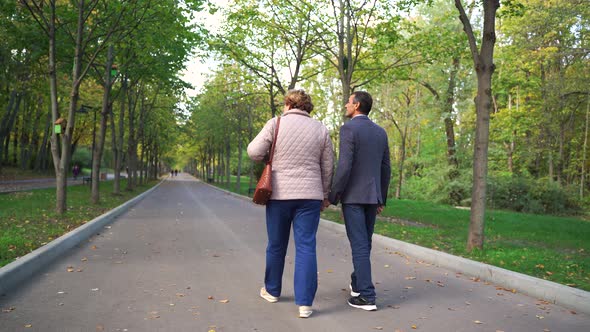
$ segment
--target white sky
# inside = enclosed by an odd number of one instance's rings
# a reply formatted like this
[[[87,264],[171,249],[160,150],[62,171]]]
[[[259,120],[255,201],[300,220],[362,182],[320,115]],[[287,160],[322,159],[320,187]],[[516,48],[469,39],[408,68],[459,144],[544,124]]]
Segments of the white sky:
[[[181,76],[183,80],[193,85],[196,89],[190,89],[186,91],[188,96],[192,97],[198,94],[200,90],[203,86],[208,74],[211,74],[217,65],[213,59],[207,58],[191,57],[187,62],[186,69]],[[211,0],[209,1],[222,9],[218,11],[214,15],[210,15],[208,11],[206,10],[197,15],[199,21],[204,24],[206,28],[213,32],[215,32],[220,26],[222,22],[222,10],[228,6],[229,0]]]

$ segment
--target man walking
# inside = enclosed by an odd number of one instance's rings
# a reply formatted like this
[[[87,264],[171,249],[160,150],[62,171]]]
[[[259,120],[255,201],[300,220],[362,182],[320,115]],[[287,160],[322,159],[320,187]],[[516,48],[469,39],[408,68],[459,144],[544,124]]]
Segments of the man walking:
[[[381,212],[386,203],[390,177],[390,162],[388,140],[385,130],[370,120],[368,115],[372,107],[372,98],[370,94],[362,91],[353,93],[349,98],[346,108],[345,116],[352,119],[341,127],[340,134],[339,160],[329,199],[332,204],[336,205],[341,202],[346,229],[352,252],[353,268],[350,286],[352,296],[348,301],[350,306],[370,311],[377,310],[375,302],[376,296],[375,289],[372,281],[370,256],[376,215]]]

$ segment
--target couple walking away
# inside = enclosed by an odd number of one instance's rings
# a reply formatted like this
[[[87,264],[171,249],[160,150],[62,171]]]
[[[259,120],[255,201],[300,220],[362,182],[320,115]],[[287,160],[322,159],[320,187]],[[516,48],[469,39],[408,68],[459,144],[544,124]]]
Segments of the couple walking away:
[[[350,282],[351,298],[347,301],[350,306],[370,311],[377,309],[375,288],[372,282],[370,257],[372,236],[377,213],[381,212],[386,201],[390,177],[390,163],[387,132],[367,118],[372,106],[372,97],[366,92],[353,92],[346,105],[346,117],[351,119],[340,128],[340,142],[338,166],[333,177],[334,153],[328,129],[320,122],[309,117],[313,107],[310,96],[302,90],[291,90],[286,95],[274,151],[272,176],[273,192],[266,206],[266,221],[268,238],[264,284],[260,291],[260,296],[270,302],[278,302],[282,288],[282,277],[290,232],[292,226],[296,249],[295,258],[294,286],[295,302],[299,307],[299,317],[306,318],[312,314],[312,307],[318,284],[317,279],[316,237],[321,211],[329,205],[341,203],[347,234],[352,250],[353,269]],[[277,119],[270,119],[261,131],[248,146],[248,155],[256,161],[268,160],[270,148],[273,142]]]

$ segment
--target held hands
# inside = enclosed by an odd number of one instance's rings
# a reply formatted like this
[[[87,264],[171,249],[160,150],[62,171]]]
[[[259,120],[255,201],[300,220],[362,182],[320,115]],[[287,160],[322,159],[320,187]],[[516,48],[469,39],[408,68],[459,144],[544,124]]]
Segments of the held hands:
[[[330,201],[326,198],[325,198],[322,203],[321,206],[320,211],[324,211],[324,209],[328,207],[330,205]]]

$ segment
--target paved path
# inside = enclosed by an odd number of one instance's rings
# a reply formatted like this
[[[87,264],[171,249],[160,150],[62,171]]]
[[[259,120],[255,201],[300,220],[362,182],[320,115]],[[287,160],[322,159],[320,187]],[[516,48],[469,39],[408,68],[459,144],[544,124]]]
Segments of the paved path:
[[[318,238],[319,287],[312,317],[308,319],[297,318],[297,308],[293,301],[293,247],[289,249],[284,278],[284,289],[280,302],[272,304],[257,297],[264,273],[264,252],[266,238],[263,209],[247,201],[222,192],[183,174],[168,180],[135,207],[98,235],[76,248],[31,280],[12,292],[0,297],[0,331],[313,331],[568,331],[590,331],[590,317],[482,282],[404,256],[380,245],[375,245],[373,251],[374,278],[378,294],[378,312],[365,312],[346,305],[348,280],[351,267],[349,246],[345,234],[330,227],[320,227]]]

